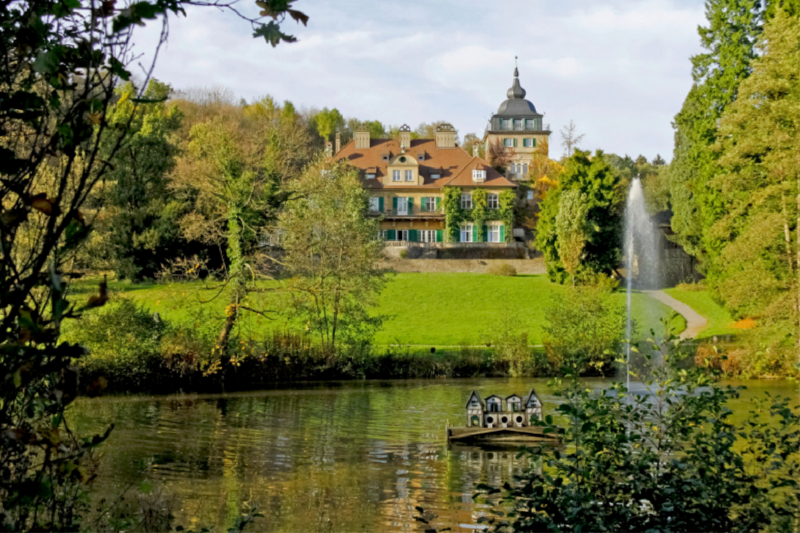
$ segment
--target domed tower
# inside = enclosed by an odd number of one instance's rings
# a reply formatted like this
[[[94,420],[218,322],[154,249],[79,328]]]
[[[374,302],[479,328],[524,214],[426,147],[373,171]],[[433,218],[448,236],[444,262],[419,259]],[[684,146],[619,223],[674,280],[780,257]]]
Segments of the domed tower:
[[[489,151],[489,144],[497,142],[509,148],[513,148],[515,154],[512,159],[512,163],[507,172],[507,177],[515,179],[527,179],[529,165],[536,150],[547,147],[550,134],[549,126],[542,123],[543,115],[537,112],[536,108],[529,100],[525,99],[526,91],[520,84],[518,69],[515,65],[512,87],[507,92],[507,98],[499,107],[497,113],[492,116],[484,135],[487,155]]]

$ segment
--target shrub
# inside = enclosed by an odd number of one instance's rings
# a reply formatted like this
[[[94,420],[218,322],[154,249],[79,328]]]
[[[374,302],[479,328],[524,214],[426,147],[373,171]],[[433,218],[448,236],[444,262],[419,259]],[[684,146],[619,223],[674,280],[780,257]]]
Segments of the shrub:
[[[573,375],[568,386],[554,395],[564,399],[556,410],[566,419],[566,427],[556,427],[550,415],[537,424],[562,436],[562,446],[525,449],[534,466],[501,489],[481,484],[477,488],[484,495],[501,493],[500,501],[493,501],[493,516],[478,521],[488,521],[492,532],[577,531],[795,531],[800,500],[796,479],[800,468],[800,409],[788,399],[768,397],[756,402],[746,420],[735,420],[727,402],[738,399],[741,388],[719,386],[714,375],[702,368],[684,369],[679,353],[666,354],[666,367],[654,370],[654,380],[646,383],[647,393],[631,394],[620,382],[600,391],[591,391]],[[654,346],[656,352],[666,346]]]
[[[89,354],[81,360],[83,367],[91,371],[103,370],[107,377],[138,381],[146,378],[149,364],[160,356],[160,346],[161,338],[169,329],[166,323],[158,317],[130,300],[122,298],[112,302],[104,308],[84,314],[82,318],[72,323],[70,330],[65,336],[69,341],[83,345],[89,350]]]
[[[571,367],[580,366],[580,371],[605,375],[612,370],[615,354],[622,352],[623,342],[625,338],[626,310],[623,302],[614,298],[611,290],[606,285],[586,285],[566,288],[564,292],[555,296],[550,306],[546,310],[545,315],[547,322],[543,329],[543,342],[549,358],[557,368],[565,365]]]
[[[511,265],[507,263],[501,263],[493,265],[489,268],[489,273],[493,275],[499,276],[503,276],[512,277],[517,275],[517,270]]]
[[[400,258],[402,258],[404,259],[408,257],[408,250],[406,249],[404,249],[400,251]]]

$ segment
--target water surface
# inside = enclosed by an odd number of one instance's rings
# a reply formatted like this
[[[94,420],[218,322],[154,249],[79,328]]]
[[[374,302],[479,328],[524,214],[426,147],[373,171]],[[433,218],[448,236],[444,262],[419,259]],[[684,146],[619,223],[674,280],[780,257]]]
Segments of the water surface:
[[[222,531],[233,523],[243,503],[255,504],[263,515],[250,531],[417,531],[415,506],[422,506],[438,515],[437,526],[473,532],[478,517],[485,509],[471,500],[475,485],[480,482],[498,483],[509,479],[527,465],[513,453],[447,446],[444,424],[465,425],[465,406],[470,390],[477,389],[484,398],[491,394],[527,394],[533,385],[544,403],[545,414],[554,413],[555,399],[543,379],[464,379],[460,380],[430,380],[335,382],[296,385],[286,388],[240,394],[205,396],[141,396],[79,400],[70,409],[70,422],[80,433],[98,432],[113,422],[116,426],[108,442],[102,446],[102,460],[96,484],[97,492],[110,499],[143,478],[175,496],[174,512],[177,524],[196,527],[213,525]],[[733,407],[739,417],[745,414],[749,399],[766,391],[797,397],[798,385],[784,381],[748,381],[748,390]],[[586,380],[591,387],[601,387],[609,381]]]

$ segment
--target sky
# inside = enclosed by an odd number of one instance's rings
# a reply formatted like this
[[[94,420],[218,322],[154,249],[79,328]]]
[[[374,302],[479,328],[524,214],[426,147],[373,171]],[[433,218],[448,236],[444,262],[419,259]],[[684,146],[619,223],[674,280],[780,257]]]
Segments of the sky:
[[[250,25],[232,14],[206,7],[189,8],[187,17],[169,19],[169,41],[160,51],[154,76],[178,89],[222,85],[249,102],[268,94],[280,101],[290,100],[299,108],[337,108],[347,118],[378,120],[387,125],[417,124],[441,120],[452,123],[462,136],[475,132],[481,137],[490,116],[497,111],[513,81],[514,59],[517,55],[521,84],[553,133],[550,142],[551,158],[562,155],[560,130],[572,120],[584,137],[580,148],[651,158],[658,154],[670,161],[673,147],[672,121],[692,84],[690,56],[701,51],[696,27],[705,23],[703,0],[597,0],[593,1],[497,0],[297,0],[294,6],[311,17],[306,28],[288,19],[282,28],[299,39],[297,43],[281,43],[276,49],[252,35]],[[152,24],[136,33],[136,44],[145,64],[160,32],[160,24]],[[236,7],[249,15],[257,15],[254,0],[241,0]]]

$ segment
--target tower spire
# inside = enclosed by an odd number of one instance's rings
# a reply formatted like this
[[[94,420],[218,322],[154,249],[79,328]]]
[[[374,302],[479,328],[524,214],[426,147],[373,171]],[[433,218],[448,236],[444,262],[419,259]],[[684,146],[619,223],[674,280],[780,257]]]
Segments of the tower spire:
[[[517,64],[518,59],[515,55],[515,61],[514,78],[512,86],[507,93],[507,97],[510,99],[524,99],[526,92],[521,86],[519,80],[519,74]]]

